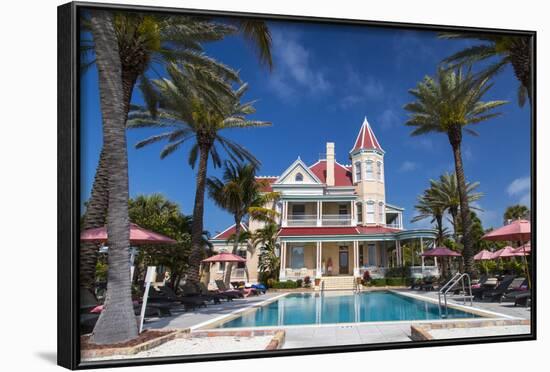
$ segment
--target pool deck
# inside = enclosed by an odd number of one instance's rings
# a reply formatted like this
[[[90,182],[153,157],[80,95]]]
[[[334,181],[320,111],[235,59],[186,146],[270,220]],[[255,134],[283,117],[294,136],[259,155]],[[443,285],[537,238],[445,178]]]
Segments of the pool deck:
[[[283,326],[286,332],[285,342],[283,348],[287,349],[296,348],[392,342],[411,342],[411,325],[434,322],[430,321],[404,321],[314,325],[294,326]],[[239,313],[275,300],[286,294],[278,292],[236,300],[228,303],[224,302],[217,305],[209,305],[206,309],[178,314],[165,318],[153,319],[145,324],[146,328],[188,328],[192,330],[207,328],[217,323],[222,319],[230,314],[234,317]],[[484,321],[489,318],[510,319],[530,319],[530,308],[516,307],[509,303],[493,303],[474,301],[473,308],[479,311],[487,312],[484,318],[478,318],[473,321]],[[402,294],[433,302],[437,300],[437,292],[425,292],[402,289],[396,291]],[[435,322],[449,322],[472,321],[471,319],[437,320]],[[448,300],[448,304],[461,308],[462,301]],[[469,332],[467,328],[458,333],[462,337]],[[335,291],[329,294],[337,295]],[[472,309],[467,306],[462,309]],[[266,328],[277,328],[275,327],[262,327]]]

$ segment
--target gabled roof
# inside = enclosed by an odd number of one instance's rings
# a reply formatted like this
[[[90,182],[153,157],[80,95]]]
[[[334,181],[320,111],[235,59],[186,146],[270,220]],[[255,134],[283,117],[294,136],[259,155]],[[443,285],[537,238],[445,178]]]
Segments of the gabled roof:
[[[274,183],[277,184],[282,184],[285,180],[288,175],[296,168],[302,168],[305,173],[310,177],[314,184],[320,184],[322,183],[315,173],[313,173],[307,165],[302,161],[299,156],[283,173]],[[310,182],[303,182],[306,183],[313,184]]]
[[[210,239],[213,240],[227,240],[231,235],[235,234],[236,230],[235,228],[236,224],[234,224],[229,227],[212,238]],[[248,227],[243,223],[241,221],[241,227],[243,230],[241,231],[248,231]]]
[[[353,186],[352,174],[350,169],[336,162],[335,163],[334,170],[335,186]],[[317,176],[317,177],[322,183],[326,183],[327,165],[327,160],[320,160],[308,168]]]
[[[354,146],[350,152],[351,153],[359,150],[366,149],[373,149],[378,150],[382,152],[384,151],[381,147],[370,125],[365,117],[362,125],[356,139]]]

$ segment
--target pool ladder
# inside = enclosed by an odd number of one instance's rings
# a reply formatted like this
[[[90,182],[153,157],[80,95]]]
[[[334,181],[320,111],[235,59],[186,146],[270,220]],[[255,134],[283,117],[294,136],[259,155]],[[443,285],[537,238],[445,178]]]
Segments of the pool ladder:
[[[471,286],[471,280],[469,274],[465,273],[460,273],[458,272],[446,283],[439,289],[438,294],[439,311],[440,317],[444,318],[448,318],[448,308],[447,297],[450,291],[454,291],[457,285],[461,284],[461,289],[463,304],[466,305],[466,301],[468,298],[470,302],[470,306],[473,306],[473,298]],[[444,308],[444,315],[442,309],[442,308]],[[443,301],[441,300],[443,295]]]

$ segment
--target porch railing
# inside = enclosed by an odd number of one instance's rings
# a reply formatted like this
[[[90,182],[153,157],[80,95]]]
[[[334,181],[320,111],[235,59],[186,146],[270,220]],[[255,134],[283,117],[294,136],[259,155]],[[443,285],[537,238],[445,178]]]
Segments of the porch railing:
[[[321,217],[321,226],[348,226],[353,222],[350,214],[339,215],[341,214],[326,214]],[[317,226],[317,215],[288,215],[286,221],[288,226]]]
[[[315,276],[315,270],[313,269],[302,268],[300,269],[286,268],[285,271],[285,275],[286,279],[292,280],[303,279],[307,276],[308,276],[312,279],[312,281]]]
[[[410,273],[411,277],[415,278],[432,277],[438,277],[441,275],[437,266],[429,266],[425,265],[423,269],[422,266],[411,266],[410,269]]]
[[[347,225],[351,225],[352,220],[350,214],[326,214],[322,216],[322,224],[323,226],[332,225],[338,225],[338,226],[342,225],[346,226]]]
[[[317,216],[315,215],[288,215],[287,220],[287,225],[290,226],[315,226],[317,222]]]

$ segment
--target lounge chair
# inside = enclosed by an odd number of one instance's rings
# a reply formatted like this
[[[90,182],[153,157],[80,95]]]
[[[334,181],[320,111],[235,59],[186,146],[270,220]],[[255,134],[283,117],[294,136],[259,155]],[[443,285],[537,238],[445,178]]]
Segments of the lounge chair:
[[[499,284],[493,289],[482,291],[481,295],[477,295],[477,298],[481,298],[483,300],[489,299],[491,301],[500,301],[502,297],[506,292],[514,280],[514,276],[505,276]]]
[[[242,298],[248,295],[244,290],[228,289],[225,285],[225,283],[221,280],[215,280],[215,282],[218,288],[221,292],[221,293],[230,294],[235,294]]]
[[[253,284],[251,287],[255,289],[260,293],[265,294],[267,291],[267,289],[265,285],[261,284]]]
[[[219,291],[209,290],[205,284],[201,282],[198,283],[198,284],[201,295],[202,294],[217,295],[220,299],[224,299],[227,301],[231,301],[236,298],[237,298],[241,297],[237,294],[229,293],[223,293]]]
[[[159,303],[170,304],[174,305],[177,304],[182,304],[185,308],[185,310],[194,309],[202,307],[206,307],[206,302],[204,299],[181,296],[177,296],[172,289],[166,286],[158,287],[151,286],[149,293],[149,297],[148,301],[155,304]]]
[[[220,297],[215,295],[206,293],[207,294],[202,294],[199,287],[194,283],[188,280],[184,285],[180,287],[182,289],[184,297],[189,298],[196,298],[201,299],[205,301],[211,301],[215,303],[215,304],[219,304],[221,301]],[[175,293],[171,292],[175,295]]]

